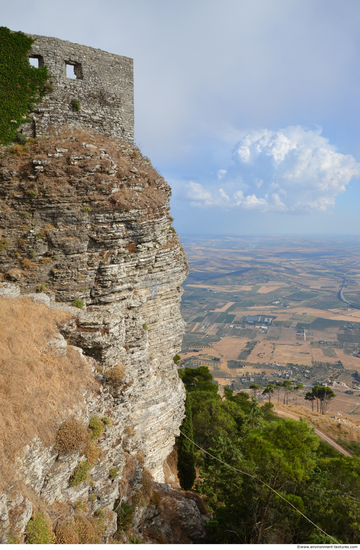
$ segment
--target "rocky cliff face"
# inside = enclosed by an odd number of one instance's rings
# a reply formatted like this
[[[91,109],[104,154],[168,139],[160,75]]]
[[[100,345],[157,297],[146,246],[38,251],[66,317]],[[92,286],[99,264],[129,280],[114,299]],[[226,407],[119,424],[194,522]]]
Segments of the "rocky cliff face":
[[[16,477],[0,497],[0,531],[4,543],[9,532],[22,533],[34,509],[43,506],[53,522],[60,503],[64,506],[63,519],[72,516],[74,505],[83,499],[90,514],[105,509],[106,537],[116,530],[116,515],[113,511],[114,503],[133,498],[143,487],[143,471],[159,484],[164,482],[164,464],[173,447],[184,412],[184,389],[172,357],[180,350],[184,325],[180,312],[181,284],[187,274],[187,263],[180,243],[172,228],[169,213],[170,188],[149,162],[127,144],[113,141],[105,137],[71,132],[60,137],[39,139],[26,147],[15,146],[11,151],[2,149],[0,155],[0,270],[2,274],[1,293],[7,296],[26,295],[48,307],[67,311],[72,315],[60,327],[60,333],[52,342],[52,354],[66,354],[69,348],[84,356],[97,384],[97,390],[84,390],[82,403],[63,411],[63,421],[73,418],[87,426],[91,417],[110,419],[103,434],[97,438],[102,455],[91,461],[87,479],[76,485],[70,483],[75,470],[84,460],[84,448],[62,454],[52,445],[47,445],[38,437],[33,438],[18,456]]]

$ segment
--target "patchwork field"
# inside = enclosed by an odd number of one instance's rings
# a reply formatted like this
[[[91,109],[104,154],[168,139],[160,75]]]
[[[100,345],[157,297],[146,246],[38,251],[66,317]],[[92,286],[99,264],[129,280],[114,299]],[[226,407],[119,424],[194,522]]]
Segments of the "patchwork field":
[[[265,385],[270,382],[286,378],[303,383],[307,392],[316,383],[333,384],[334,389],[342,387],[355,394],[344,394],[354,410],[360,387],[360,240],[355,238],[331,240],[321,239],[289,239],[223,237],[213,238],[182,239],[190,267],[190,273],[183,286],[182,311],[187,326],[181,353],[182,366],[197,366],[205,360],[220,386],[229,385],[235,389],[245,389],[254,383]]]

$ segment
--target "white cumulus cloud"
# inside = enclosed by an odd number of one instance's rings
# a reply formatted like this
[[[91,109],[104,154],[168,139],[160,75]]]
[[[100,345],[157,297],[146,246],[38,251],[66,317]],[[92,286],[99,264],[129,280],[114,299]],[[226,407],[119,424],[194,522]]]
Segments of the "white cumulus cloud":
[[[226,170],[219,170],[217,175],[223,185],[221,189],[214,187],[206,189],[199,183],[189,182],[185,198],[197,206],[238,207],[263,211],[278,211],[299,213],[322,212],[334,206],[336,197],[346,189],[346,185],[354,178],[360,178],[360,165],[352,155],[339,153],[336,147],[321,135],[321,130],[307,130],[299,126],[291,126],[278,131],[263,130],[253,131],[244,136],[235,146],[232,152],[233,165]],[[240,186],[239,181],[243,182]]]

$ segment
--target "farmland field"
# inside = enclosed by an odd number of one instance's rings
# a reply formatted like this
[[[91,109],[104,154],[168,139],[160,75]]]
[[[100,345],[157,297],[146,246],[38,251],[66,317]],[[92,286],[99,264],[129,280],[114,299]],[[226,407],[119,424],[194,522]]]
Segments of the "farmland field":
[[[198,237],[182,239],[190,268],[189,275],[183,285],[182,313],[186,323],[186,331],[181,352],[182,366],[198,366],[206,363],[221,388],[226,384],[236,389],[245,389],[255,382],[265,386],[268,382],[289,378],[295,382],[302,382],[307,392],[315,383],[322,383],[354,393],[345,397],[355,405],[359,400],[360,384],[355,375],[360,371],[360,260],[360,239],[270,238]],[[352,304],[340,300],[339,291],[343,286],[343,298]],[[360,414],[356,404],[352,410],[351,414]]]

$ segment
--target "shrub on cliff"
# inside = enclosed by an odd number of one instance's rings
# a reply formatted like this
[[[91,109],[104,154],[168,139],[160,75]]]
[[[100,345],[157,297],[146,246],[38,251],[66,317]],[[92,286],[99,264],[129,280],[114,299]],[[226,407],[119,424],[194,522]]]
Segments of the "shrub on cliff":
[[[56,544],[96,544],[100,543],[104,528],[103,523],[103,519],[98,517],[86,517],[83,515],[76,515],[74,518],[57,526],[56,531]]]
[[[54,449],[55,450],[62,454],[68,454],[79,450],[89,444],[90,440],[90,434],[88,429],[80,422],[74,419],[63,422],[58,432]]]
[[[13,142],[16,138],[19,126],[24,122],[29,111],[34,108],[34,103],[40,101],[47,91],[46,85],[49,75],[46,66],[36,68],[29,65],[28,53],[35,40],[20,32],[11,32],[7,27],[0,27],[0,143],[7,144]]]
[[[77,486],[81,483],[88,480],[88,472],[90,468],[90,464],[87,460],[86,461],[82,461],[77,465],[72,474],[70,478],[70,485],[73,486]]]
[[[115,385],[115,386],[120,384],[123,380],[125,376],[125,366],[123,365],[118,365],[107,371],[105,377],[108,383]]]
[[[32,520],[30,520],[26,528],[26,532],[25,532],[27,544],[52,544],[55,542],[55,538],[54,534],[51,529],[49,522],[39,511]]]
[[[104,431],[104,425],[103,423],[98,416],[94,415],[90,418],[89,425],[89,427],[92,440],[97,439],[99,439],[102,435]]]

